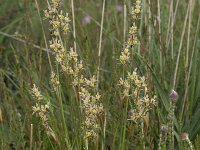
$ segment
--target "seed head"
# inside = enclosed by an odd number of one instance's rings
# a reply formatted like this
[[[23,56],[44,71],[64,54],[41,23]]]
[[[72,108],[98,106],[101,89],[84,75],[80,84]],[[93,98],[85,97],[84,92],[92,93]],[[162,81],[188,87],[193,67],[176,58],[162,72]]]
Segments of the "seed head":
[[[184,141],[188,139],[189,137],[188,133],[182,133],[181,136],[181,140]]]
[[[171,92],[169,96],[169,99],[174,103],[176,103],[178,98],[178,94],[175,90],[171,90]]]
[[[132,116],[134,115],[135,111],[134,109],[130,109],[129,111],[129,115]]]
[[[162,134],[166,134],[168,131],[168,126],[164,125],[162,125],[160,130]]]

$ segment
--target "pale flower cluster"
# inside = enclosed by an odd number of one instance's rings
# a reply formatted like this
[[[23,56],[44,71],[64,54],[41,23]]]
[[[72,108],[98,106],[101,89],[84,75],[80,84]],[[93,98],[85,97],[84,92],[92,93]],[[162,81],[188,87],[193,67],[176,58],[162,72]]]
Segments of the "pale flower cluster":
[[[49,103],[43,104],[42,99],[43,101],[43,96],[42,96],[40,91],[36,86],[34,83],[32,90],[33,97],[35,98],[36,102],[34,106],[32,108],[33,114],[37,114],[35,115],[38,116],[42,122],[42,123],[45,128],[49,128],[48,121],[48,119],[47,114],[50,107],[50,104]]]
[[[45,11],[45,15],[49,20],[51,27],[50,31],[51,30],[53,34],[54,38],[50,42],[50,48],[54,51],[56,59],[56,61],[61,67],[63,72],[71,77],[72,81],[72,85],[75,87],[79,87],[80,90],[78,94],[79,94],[81,102],[81,108],[84,115],[83,123],[84,135],[85,138],[94,137],[96,137],[98,133],[98,115],[102,112],[103,108],[103,107],[100,101],[100,95],[95,89],[97,81],[96,82],[96,77],[94,76],[89,79],[85,78],[85,76],[83,73],[84,68],[83,65],[82,61],[78,58],[78,55],[74,49],[72,48],[71,47],[69,51],[66,51],[63,45],[62,40],[60,36],[60,31],[62,31],[66,32],[69,30],[69,26],[70,20],[68,17],[68,15],[64,16],[62,15],[62,11],[59,10],[60,6],[60,0],[52,0],[52,2],[49,8]],[[52,74],[51,79],[52,84],[56,87],[59,83],[56,79],[56,78],[55,74]]]
[[[82,61],[79,61],[78,59],[78,55],[73,48],[69,48],[71,49],[68,51],[64,51],[66,50],[62,47],[61,42],[60,40],[54,39],[54,40],[50,42],[50,48],[55,52],[56,56],[56,61],[61,67],[63,71],[64,72],[70,75],[72,75],[73,79],[73,85],[78,85],[78,84],[83,82],[83,78],[80,74],[81,70],[84,70]]]
[[[48,115],[50,108],[50,102],[45,103],[45,102],[41,100],[45,100],[44,99],[40,91],[36,86],[34,83],[32,90],[32,94],[34,98],[36,101],[35,105],[33,106],[32,107],[33,115],[35,114],[41,121],[43,126],[45,129],[48,135],[51,135],[54,140],[59,144],[59,142],[54,132],[49,125],[48,119]]]
[[[54,36],[58,36],[59,35],[59,31],[61,31],[66,34],[69,30],[69,26],[70,20],[68,16],[68,14],[64,15],[63,14],[62,10],[60,10],[61,4],[61,0],[52,0],[52,2],[48,8],[48,9],[44,11],[45,13],[45,17],[49,19],[50,24],[52,33]]]
[[[122,77],[119,81],[119,85],[122,87],[123,91],[123,97],[126,97],[130,99],[133,107],[131,110],[130,117],[129,121],[130,120],[131,120],[135,122],[139,120],[140,119],[144,118],[151,108],[152,109],[156,104],[156,96],[150,96],[146,82],[145,77],[140,77],[135,70],[132,73],[128,73],[128,75],[126,79],[122,79]]]
[[[62,10],[60,9],[61,5],[61,0],[52,0],[51,4],[50,5],[46,11],[45,9],[45,15],[49,20],[50,26],[51,24],[51,29],[50,29],[52,32],[54,37],[53,38],[50,42],[50,47],[55,53],[56,62],[60,65],[63,71],[64,72],[70,75],[72,75],[73,81],[73,85],[75,85],[75,86],[83,82],[83,78],[80,74],[80,72],[83,68],[83,66],[82,61],[79,61],[78,59],[78,55],[74,49],[72,48],[71,47],[69,51],[66,51],[64,47],[60,36],[60,32],[65,33],[69,32],[70,20],[67,13],[66,16],[64,16]]]
[[[85,129],[85,133],[84,136],[85,138],[89,138],[93,137],[93,138],[97,137],[98,132],[99,128],[98,121],[98,115],[100,115],[102,113],[103,109],[103,107],[100,101],[100,99],[101,95],[97,92],[95,90],[96,80],[94,76],[90,79],[91,80],[86,79],[79,92],[82,103],[82,106],[83,112],[85,116],[83,128]]]
[[[58,77],[52,70],[50,78],[50,82],[52,86],[54,91],[56,91],[58,87],[60,84],[59,79],[58,81]]]
[[[131,22],[132,24],[130,28],[129,29],[127,42],[125,47],[121,53],[120,57],[120,61],[122,65],[124,65],[128,62],[130,57],[128,56],[130,55],[129,48],[133,46],[138,44],[137,30],[138,30],[136,25],[137,23],[137,21],[139,17],[139,15],[141,11],[141,0],[136,0],[135,6],[132,6],[131,9],[131,20],[132,18]]]
[[[131,7],[131,12],[132,18],[133,20],[137,20],[139,16],[139,15],[141,12],[141,4],[142,6],[141,2],[142,4],[141,0],[136,0],[135,4],[136,5]]]
[[[128,48],[124,48],[126,49],[123,49],[122,53],[121,51],[120,60],[121,64],[125,65],[126,63],[127,62],[128,62],[130,57],[130,53]]]
[[[139,15],[141,11],[141,0],[136,0],[135,6],[133,6],[131,7],[131,11],[132,25],[129,29],[128,41],[127,42],[128,46],[138,45],[136,44],[138,44],[137,31],[138,30],[136,25],[137,23],[137,21],[139,17]]]

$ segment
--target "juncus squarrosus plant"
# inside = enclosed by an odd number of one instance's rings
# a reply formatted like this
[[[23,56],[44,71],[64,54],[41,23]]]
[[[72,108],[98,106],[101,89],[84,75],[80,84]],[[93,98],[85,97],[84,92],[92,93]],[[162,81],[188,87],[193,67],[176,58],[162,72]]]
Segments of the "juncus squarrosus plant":
[[[65,50],[60,34],[62,30],[66,35],[69,31],[70,27],[70,20],[67,13],[64,17],[62,9],[60,11],[61,4],[59,0],[52,0],[52,2],[47,10],[45,10],[45,15],[49,20],[50,25],[50,29],[52,33],[52,39],[50,42],[50,47],[55,53],[56,62],[61,66],[62,70],[66,75],[72,79],[71,83],[73,87],[74,91],[75,91],[80,102],[81,111],[83,116],[83,122],[82,127],[83,131],[83,135],[85,142],[85,148],[88,149],[88,139],[95,139],[98,135],[99,126],[98,123],[98,116],[103,112],[103,107],[100,101],[101,96],[96,89],[96,77],[94,76],[88,79],[86,77],[87,71],[84,66],[83,61],[79,59],[77,52],[74,48],[70,48],[69,50]],[[59,82],[55,78],[55,74],[52,74],[51,80],[53,87]]]
[[[141,145],[145,150],[144,128],[144,120],[147,115],[148,117],[148,113],[156,104],[156,96],[152,95],[149,89],[148,90],[147,82],[144,76],[142,76],[138,75],[137,70],[132,71],[132,72],[128,70],[128,74],[126,78],[125,77],[125,66],[129,65],[130,59],[130,49],[137,45],[138,43],[138,38],[137,34],[138,30],[137,27],[137,23],[139,19],[139,16],[141,12],[142,4],[141,0],[136,0],[135,4],[131,7],[131,11],[130,18],[131,25],[129,28],[128,34],[128,38],[124,48],[122,51],[119,59],[121,64],[123,67],[123,76],[119,81],[118,86],[119,84],[122,90],[122,96],[125,101],[125,113],[127,113],[128,105],[128,103],[131,103],[131,108],[129,112],[128,120],[133,122],[139,124],[140,132],[140,137]],[[122,147],[121,147],[123,150],[123,146],[124,142],[122,142]],[[125,136],[125,128],[124,131],[123,136]],[[126,122],[125,125],[123,126],[126,126]],[[126,119],[126,114],[125,117]]]

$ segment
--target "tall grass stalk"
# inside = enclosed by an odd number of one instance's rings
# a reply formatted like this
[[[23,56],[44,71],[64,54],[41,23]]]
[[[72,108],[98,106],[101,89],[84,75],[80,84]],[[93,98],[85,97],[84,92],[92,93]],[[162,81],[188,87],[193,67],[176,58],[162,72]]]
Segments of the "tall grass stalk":
[[[125,48],[126,36],[126,32],[127,28],[126,30],[127,26],[127,11],[126,0],[124,0],[123,9],[123,43]]]
[[[157,8],[158,6],[157,10],[158,8],[157,13],[157,15],[158,19],[157,17],[158,23],[158,32],[159,36],[158,34],[159,38],[159,42],[161,42],[162,41],[161,36],[161,23],[160,10],[160,0],[157,1]],[[160,69],[161,75],[163,71],[162,70],[163,66],[162,68],[163,65],[162,64],[163,59],[162,61],[162,49],[161,44],[159,48],[160,54]]]
[[[30,137],[30,150],[32,150],[33,140],[33,124],[31,124],[31,128]]]
[[[170,11],[171,17],[170,29],[171,31],[171,52],[172,60],[174,60],[174,26],[173,25],[174,21],[173,23],[174,17],[174,12],[173,8],[174,4],[174,0],[172,0],[171,3],[171,8],[170,6],[171,13]]]
[[[193,61],[195,50],[198,50],[194,47],[196,46],[197,38],[199,32],[200,20],[200,14],[199,12],[198,19],[196,28],[195,35],[193,44],[192,51],[189,65],[189,69],[188,69],[186,77],[185,92],[184,94],[182,106],[180,116],[180,120],[184,119],[183,118],[183,115],[185,107],[185,104],[187,99],[189,88],[189,83],[191,75],[192,66],[194,62]]]
[[[74,44],[74,48],[75,52],[77,52],[76,39],[77,41],[76,36],[76,32],[75,19],[75,15],[74,4],[74,0],[71,0],[71,6],[72,12],[72,16],[73,30]]]
[[[151,9],[150,4],[151,6],[151,0],[148,0],[148,10],[147,8],[148,12],[147,10],[148,16],[148,41],[149,49],[149,53],[151,53],[152,49],[152,33],[151,18]],[[162,59],[160,56],[160,66],[161,64]]]
[[[145,142],[144,128],[144,120],[141,120],[141,128],[140,126],[141,130],[141,146],[143,149],[144,150],[146,149]]]
[[[35,0],[36,5],[39,18],[41,26],[44,39],[46,49],[48,49],[47,39],[45,34],[44,27],[41,15],[40,16],[40,11],[39,6],[37,0]],[[47,54],[50,67],[50,68],[52,72],[53,67],[52,69],[52,65],[50,55],[48,50],[47,53]]]
[[[101,19],[100,33],[99,38],[98,53],[98,59],[97,74],[97,90],[99,86],[99,84],[100,76],[99,78],[100,74],[100,70],[101,62],[101,58],[102,44],[102,40],[103,30],[104,20],[105,6],[105,0],[103,0],[102,12]]]
[[[180,42],[178,50],[178,56],[177,54],[176,64],[175,68],[173,81],[172,88],[173,89],[175,89],[177,77],[177,75],[179,63],[181,53],[183,41],[186,29],[186,27],[188,16],[190,6],[189,4],[187,10],[186,15],[184,21],[184,23],[181,36]]]

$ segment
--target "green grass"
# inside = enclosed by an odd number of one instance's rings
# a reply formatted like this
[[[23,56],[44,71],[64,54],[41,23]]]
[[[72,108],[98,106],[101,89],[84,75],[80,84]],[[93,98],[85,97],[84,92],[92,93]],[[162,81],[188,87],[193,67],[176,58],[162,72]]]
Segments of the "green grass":
[[[29,149],[31,138],[31,124],[33,124],[33,134],[32,141],[33,149],[83,149],[84,145],[81,126],[83,117],[80,111],[80,107],[70,83],[71,79],[66,77],[60,70],[60,66],[56,65],[54,55],[49,51],[50,63],[48,57],[47,49],[44,36],[47,40],[47,46],[51,37],[49,31],[49,27],[48,20],[45,20],[43,10],[47,8],[46,1],[38,1],[41,19],[38,14],[38,9],[35,1],[19,0],[7,0],[4,2],[0,2],[0,110],[3,121],[0,120],[0,149]],[[139,46],[132,48],[131,57],[131,63],[126,69],[132,69],[137,68],[140,75],[144,75],[147,79],[150,91],[158,96],[158,106],[149,112],[149,120],[144,129],[145,141],[147,149],[158,149],[158,144],[161,125],[168,123],[169,103],[169,94],[172,88],[177,91],[179,96],[175,111],[175,149],[183,149],[184,144],[180,139],[181,132],[186,132],[197,150],[200,143],[199,135],[200,131],[200,34],[200,15],[199,11],[200,3],[198,0],[193,0],[191,5],[186,1],[170,1],[162,0],[152,1],[149,5],[149,0],[144,0],[142,13],[138,23],[139,29],[138,37],[140,41]],[[126,113],[124,112],[120,90],[117,85],[118,80],[122,75],[122,68],[119,62],[120,53],[123,47],[123,40],[124,24],[123,12],[117,11],[116,6],[121,4],[123,8],[123,2],[119,0],[113,0],[105,2],[105,14],[103,27],[102,44],[100,63],[99,91],[102,96],[101,98],[106,114],[106,125],[105,138],[103,134],[104,115],[99,117],[101,128],[99,134],[99,139],[93,143],[89,143],[89,149],[126,149],[130,149],[134,146],[137,149],[141,149],[138,127],[134,128],[128,120],[126,123]],[[98,59],[99,37],[101,25],[101,18],[103,1],[97,0],[78,0],[74,1],[75,13],[76,37],[77,51],[84,64],[89,76],[97,73]],[[60,144],[56,143],[52,137],[47,135],[39,119],[32,114],[32,107],[35,103],[30,91],[34,82],[41,90],[46,100],[51,101],[51,107],[49,115],[49,123],[56,135]],[[51,68],[49,63],[59,74],[61,85],[58,93],[52,92],[52,88],[49,83]],[[67,51],[74,43],[73,31],[71,30],[70,34],[62,40]],[[64,10],[68,12],[71,19],[71,1],[67,0],[63,0]],[[128,32],[130,13],[131,1],[126,1],[127,9],[126,28]],[[82,24],[82,18],[87,15],[91,16],[91,23],[84,26]],[[69,137],[68,141],[67,133]]]

